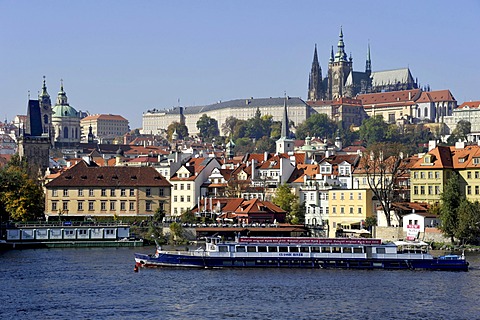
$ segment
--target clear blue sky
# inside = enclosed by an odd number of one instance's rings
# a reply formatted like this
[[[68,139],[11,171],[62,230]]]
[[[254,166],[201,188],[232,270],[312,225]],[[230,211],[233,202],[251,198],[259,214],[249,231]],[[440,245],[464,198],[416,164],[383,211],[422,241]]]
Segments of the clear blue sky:
[[[353,55],[354,70],[364,71],[367,47],[370,42],[373,71],[410,67],[412,74],[423,85],[429,84],[432,90],[450,89],[459,103],[480,98],[480,1],[272,1],[268,0],[254,1],[130,1],[114,0],[54,1],[0,0],[0,119],[11,119],[18,114],[25,114],[29,90],[34,98],[42,86],[42,77],[46,75],[48,91],[54,104],[62,79],[71,106],[84,112],[120,114],[128,119],[132,128],[140,127],[142,113],[151,108],[164,109],[180,104],[184,106],[201,105],[245,97],[280,97],[286,91],[288,95],[305,98],[315,42],[318,49],[320,63],[324,76],[332,44],[336,48],[340,26],[343,26],[345,50]]]

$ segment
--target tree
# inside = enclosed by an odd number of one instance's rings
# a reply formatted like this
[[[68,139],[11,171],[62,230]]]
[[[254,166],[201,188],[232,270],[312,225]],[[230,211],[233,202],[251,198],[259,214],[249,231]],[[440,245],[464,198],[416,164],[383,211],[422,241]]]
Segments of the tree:
[[[292,209],[290,215],[290,223],[295,224],[304,224],[305,222],[305,217],[306,207],[305,202],[300,203],[300,202],[297,196],[297,201],[293,202]]]
[[[337,125],[331,120],[330,120],[326,114],[314,114],[299,125],[296,130],[296,138],[303,140],[308,136],[313,136],[326,138],[330,138],[334,136],[337,129]]]
[[[450,237],[453,244],[454,238],[458,228],[458,209],[460,205],[465,198],[460,189],[460,180],[458,175],[455,171],[450,172],[450,177],[447,181],[444,188],[444,192],[440,195],[441,202],[440,215],[441,223],[440,228],[445,236]]]
[[[386,141],[386,135],[388,127],[388,124],[384,122],[382,115],[378,115],[364,120],[362,124],[359,129],[360,139],[366,141],[367,145],[372,145],[381,142]]]
[[[255,150],[259,152],[275,152],[276,147],[276,143],[273,140],[266,136],[262,136],[255,144]]]
[[[298,202],[298,197],[292,193],[289,186],[285,182],[284,184],[279,185],[272,200],[272,202],[287,212],[287,222],[291,222],[295,220],[295,213],[297,213],[293,211],[294,207],[298,212],[300,212],[299,208],[295,208],[295,204]],[[301,219],[298,216],[297,219]]]
[[[219,136],[219,134],[218,123],[216,119],[210,117],[205,114],[203,114],[197,122],[196,125],[197,129],[199,129],[200,133],[199,135],[203,138],[209,141],[218,136]]]
[[[224,123],[223,125],[222,123],[222,129],[223,133],[227,136],[232,136],[234,133],[235,128],[237,124],[239,121],[240,120],[232,116],[228,116],[230,117],[227,117]]]
[[[453,144],[458,141],[466,141],[468,135],[471,131],[471,123],[468,121],[464,120],[460,120],[457,124],[451,135],[448,140],[448,144]]]
[[[189,136],[188,129],[185,124],[182,124],[178,122],[172,122],[167,128],[167,139],[170,141],[172,141],[172,136],[175,131],[178,135],[179,140],[180,139],[184,139]]]
[[[405,174],[407,170],[407,163],[403,160],[402,145],[390,143],[377,143],[369,147],[360,160],[358,167],[359,173],[363,173],[366,177],[367,182],[369,187],[373,192],[380,204],[385,215],[388,227],[391,225],[391,216],[392,204],[398,193],[398,185],[401,176]]]
[[[458,218],[458,224],[457,229],[455,233],[456,238],[459,239],[462,244],[477,244],[480,236],[480,203],[477,201],[473,202],[473,203],[467,200],[463,200],[460,204],[457,212]]]
[[[0,170],[0,216],[3,221],[13,220],[18,221],[30,221],[44,218],[44,194],[42,189],[37,180],[32,179],[28,175],[28,165],[15,154],[5,167]]]
[[[194,213],[190,210],[187,210],[181,214],[181,222],[184,223],[194,223],[196,222],[196,218]]]

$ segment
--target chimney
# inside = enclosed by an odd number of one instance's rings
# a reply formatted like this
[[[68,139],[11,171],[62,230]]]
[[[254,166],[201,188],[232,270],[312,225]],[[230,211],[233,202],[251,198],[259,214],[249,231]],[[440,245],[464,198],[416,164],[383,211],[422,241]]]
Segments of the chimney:
[[[251,176],[251,180],[254,180],[255,178],[255,159],[252,159],[251,162],[251,166],[252,168],[251,173],[252,171]]]
[[[264,154],[264,161],[267,161],[268,159],[268,152],[265,151]]]

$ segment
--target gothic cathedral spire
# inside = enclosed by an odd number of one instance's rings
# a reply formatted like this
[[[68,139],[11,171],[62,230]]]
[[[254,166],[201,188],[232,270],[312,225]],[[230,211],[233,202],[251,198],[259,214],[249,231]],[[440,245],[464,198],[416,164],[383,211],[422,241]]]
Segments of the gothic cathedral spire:
[[[322,71],[320,65],[318,61],[318,57],[316,44],[315,43],[314,55],[311,70],[309,77],[308,100],[314,100],[312,101],[320,100],[324,98],[322,81]]]
[[[289,132],[289,124],[287,106],[287,97],[285,93],[284,102],[284,109],[281,126],[281,138],[288,139],[290,135]]]
[[[365,72],[369,75],[370,75],[372,70],[371,65],[371,61],[370,48],[370,44],[368,44],[368,49],[367,53],[366,66]]]

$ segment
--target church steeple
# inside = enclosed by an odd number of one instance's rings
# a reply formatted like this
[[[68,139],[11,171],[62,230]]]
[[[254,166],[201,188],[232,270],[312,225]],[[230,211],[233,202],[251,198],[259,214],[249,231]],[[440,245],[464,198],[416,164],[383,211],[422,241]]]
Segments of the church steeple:
[[[322,71],[320,65],[318,61],[317,47],[315,43],[314,55],[311,70],[309,77],[308,100],[319,100],[324,98],[322,82]]]
[[[365,72],[369,75],[370,75],[372,70],[371,67],[371,61],[370,48],[370,44],[368,44],[368,49],[367,53],[366,66]]]
[[[63,83],[63,79],[61,79],[61,87],[59,92],[58,92],[56,105],[68,105],[67,97],[65,92],[64,91]]]
[[[287,97],[285,93],[284,104],[284,110],[282,119],[281,134],[281,138],[288,139],[289,137],[289,130],[288,126],[289,120],[288,121],[287,102]]]
[[[337,52],[335,56],[335,60],[336,62],[343,61],[347,61],[347,54],[346,54],[344,49],[345,47],[343,40],[343,31],[341,26],[339,37],[339,40],[337,46]]]

